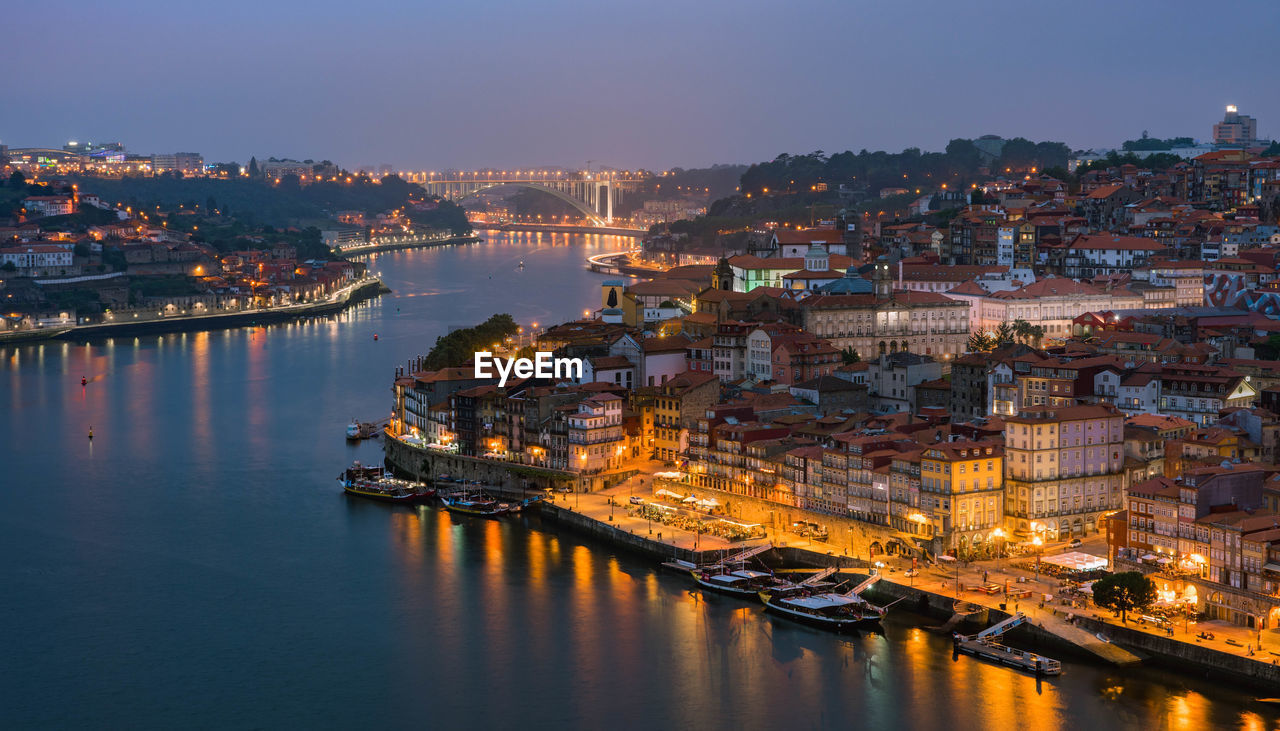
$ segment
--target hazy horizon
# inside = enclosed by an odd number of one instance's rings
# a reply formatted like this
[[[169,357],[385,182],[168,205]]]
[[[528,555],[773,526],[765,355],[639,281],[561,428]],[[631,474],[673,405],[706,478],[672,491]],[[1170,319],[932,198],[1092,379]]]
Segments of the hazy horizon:
[[[420,6],[376,0],[365,3],[229,0],[212,11],[151,0],[118,1],[104,19],[97,5],[70,0],[13,6],[5,44],[13,63],[0,88],[11,102],[0,115],[0,144],[59,147],[69,141],[118,141],[140,153],[195,151],[211,162],[273,157],[329,159],[351,168],[384,165],[413,170],[601,166],[660,169],[763,161],[783,152],[942,149],[949,139],[993,134],[1064,142],[1074,149],[1112,147],[1142,134],[1209,138],[1227,103],[1258,119],[1260,137],[1280,136],[1280,102],[1272,92],[1277,57],[1270,31],[1280,26],[1280,3],[1243,1],[1229,19],[1205,12],[1202,4],[1176,0],[1148,9],[1090,0],[1054,7],[997,0],[978,10],[940,2],[655,3],[618,7],[563,0],[537,5],[494,1]]]

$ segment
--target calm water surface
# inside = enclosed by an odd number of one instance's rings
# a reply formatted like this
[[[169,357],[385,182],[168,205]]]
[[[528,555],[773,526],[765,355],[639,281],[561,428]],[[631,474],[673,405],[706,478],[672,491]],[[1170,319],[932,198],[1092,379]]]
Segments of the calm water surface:
[[[0,725],[10,728],[84,726],[119,728],[227,727],[760,728],[1272,728],[1277,714],[1238,691],[1149,670],[1121,671],[1069,663],[1061,679],[1042,681],[950,653],[948,642],[899,620],[879,635],[845,639],[764,617],[759,607],[725,597],[701,597],[680,577],[658,573],[648,561],[591,544],[534,519],[462,520],[432,508],[392,507],[346,498],[333,479],[351,459],[380,460],[378,445],[347,446],[342,430],[353,415],[368,420],[389,412],[391,372],[449,330],[506,310],[524,324],[565,320],[597,306],[602,278],[583,269],[583,257],[630,243],[605,237],[489,233],[485,245],[382,255],[370,260],[395,293],[333,318],[264,328],[0,348],[0,620]]]

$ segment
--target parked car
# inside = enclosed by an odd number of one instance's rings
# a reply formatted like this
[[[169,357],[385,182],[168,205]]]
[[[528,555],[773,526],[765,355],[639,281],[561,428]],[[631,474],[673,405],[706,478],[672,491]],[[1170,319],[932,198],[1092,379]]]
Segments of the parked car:
[[[638,505],[645,503],[644,499],[639,496],[631,496],[629,499],[629,503]]]

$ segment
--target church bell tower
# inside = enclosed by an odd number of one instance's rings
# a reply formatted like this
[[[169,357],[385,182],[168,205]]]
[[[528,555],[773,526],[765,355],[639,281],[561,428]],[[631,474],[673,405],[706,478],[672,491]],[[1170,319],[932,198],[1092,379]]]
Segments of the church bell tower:
[[[722,290],[733,291],[733,274],[732,269],[727,259],[722,256],[716,266],[712,278],[712,288]]]
[[[882,255],[875,260],[873,275],[873,282],[875,295],[877,299],[887,299],[891,297],[893,281],[891,273],[889,260],[886,256]]]

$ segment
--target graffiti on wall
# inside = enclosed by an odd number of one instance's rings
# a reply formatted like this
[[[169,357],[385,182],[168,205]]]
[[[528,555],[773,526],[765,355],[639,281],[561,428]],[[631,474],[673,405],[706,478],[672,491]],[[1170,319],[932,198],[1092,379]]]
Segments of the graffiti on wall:
[[[1241,309],[1266,315],[1280,315],[1280,293],[1250,289],[1243,275],[1238,273],[1224,272],[1205,274],[1204,285],[1206,303],[1212,306],[1226,308]]]

